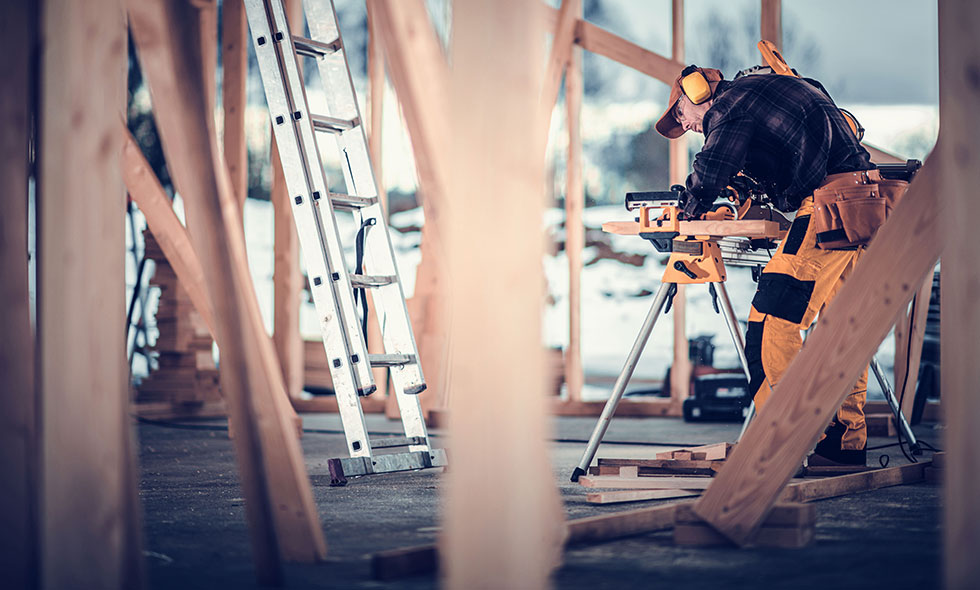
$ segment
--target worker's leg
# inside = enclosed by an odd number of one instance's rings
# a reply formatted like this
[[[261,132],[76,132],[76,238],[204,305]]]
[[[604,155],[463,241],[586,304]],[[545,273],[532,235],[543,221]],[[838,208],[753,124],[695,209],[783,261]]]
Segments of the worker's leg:
[[[746,342],[746,351],[751,375],[750,388],[757,406],[761,408],[802,345],[800,331],[810,326],[819,311],[838,289],[839,284],[859,255],[858,250],[820,250],[815,247],[815,233],[809,222],[812,205],[807,202],[802,206],[790,231],[763,272],[750,314]],[[859,392],[855,391],[844,413],[855,427],[854,433],[863,428],[863,401],[858,403]],[[838,442],[844,438],[854,441],[853,437],[837,437]],[[864,448],[863,440],[857,440],[860,449]]]

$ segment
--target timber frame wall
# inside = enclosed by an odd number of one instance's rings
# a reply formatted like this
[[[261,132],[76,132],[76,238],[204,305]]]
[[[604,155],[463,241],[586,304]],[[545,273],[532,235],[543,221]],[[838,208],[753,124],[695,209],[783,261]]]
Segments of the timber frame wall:
[[[0,138],[0,328],[0,490],[4,579],[26,587],[137,588],[142,577],[140,522],[123,341],[124,184],[133,192],[168,257],[223,351],[222,391],[230,412],[257,577],[262,584],[282,583],[282,561],[316,562],[326,557],[326,545],[297,437],[287,384],[272,341],[264,331],[246,263],[241,217],[241,153],[228,134],[223,155],[212,118],[213,91],[206,72],[212,62],[216,3],[161,0],[46,1],[0,4],[0,43],[16,58],[0,62],[0,118],[6,131]],[[578,19],[579,1],[526,15],[521,0],[456,0],[453,17],[458,34],[451,49],[458,70],[452,75],[421,0],[367,0],[413,140],[426,212],[425,252],[433,258],[431,301],[424,303],[436,361],[437,404],[446,405],[449,382],[456,386],[450,425],[458,466],[448,473],[443,543],[448,587],[469,588],[487,582],[544,588],[567,533],[546,452],[547,408],[538,334],[538,297],[512,302],[502,291],[475,291],[467,256],[506,276],[534,273],[512,263],[544,248],[527,219],[494,219],[495,208],[480,213],[523,238],[510,252],[477,252],[459,220],[489,199],[452,190],[503,165],[521,169],[502,193],[540,212],[544,126],[563,68],[577,63],[575,46],[611,57],[669,83],[681,66],[682,49],[675,43],[672,60],[653,54]],[[980,183],[980,46],[980,5],[964,0],[940,0],[940,109],[943,121],[938,143],[912,187],[879,234],[758,417],[694,510],[735,542],[744,542],[758,526],[881,339],[935,264],[944,254],[943,388],[946,403],[945,586],[959,590],[980,585],[980,503],[980,454],[976,453],[980,415],[980,366],[974,358],[980,325],[980,264],[972,249]],[[151,93],[171,174],[186,203],[188,226],[176,222],[123,127],[127,16]],[[27,275],[27,200],[32,136],[36,163],[38,269],[37,318],[32,331]],[[524,88],[494,105],[511,127],[493,127],[470,115],[470,105],[490,103],[488,87]],[[543,82],[533,60],[548,29],[556,39]],[[777,39],[779,0],[763,0],[763,34]],[[511,322],[491,322],[479,310],[498,303],[511,306]],[[519,486],[486,487],[486,473],[505,470]],[[570,112],[577,113],[580,78],[568,76]],[[518,128],[533,130],[519,150],[507,144]],[[510,59],[489,59],[489,46],[502,47]],[[487,356],[503,370],[486,377]],[[453,139],[481,150],[453,149]],[[581,181],[570,173],[570,195]],[[545,107],[527,109],[543,94]],[[682,2],[675,1],[675,31]],[[508,409],[520,404],[519,421]]]

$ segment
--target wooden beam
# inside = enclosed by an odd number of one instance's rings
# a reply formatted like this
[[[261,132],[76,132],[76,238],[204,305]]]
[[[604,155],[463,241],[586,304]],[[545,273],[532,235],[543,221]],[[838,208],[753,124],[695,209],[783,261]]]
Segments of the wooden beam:
[[[910,423],[914,406],[921,357],[933,283],[933,273],[929,272],[916,294],[915,307],[904,320],[896,323],[895,333],[894,392],[896,398],[901,404],[902,412]]]
[[[581,476],[579,482],[583,487],[590,488],[650,489],[667,490],[699,490],[706,489],[713,480],[711,477],[682,477],[666,476],[662,477],[648,476],[625,477],[621,476]]]
[[[976,224],[980,211],[976,191],[980,178],[980,158],[975,139],[980,131],[980,120],[976,108],[980,101],[980,52],[974,32],[980,27],[980,5],[974,2],[940,0],[939,8],[940,132],[939,146],[942,184],[935,193],[948,203],[941,218],[942,235],[946,237],[946,248],[943,255],[941,294],[942,298],[941,343],[942,388],[946,430],[943,438],[947,464],[944,473],[944,536],[945,588],[955,590],[980,587],[980,560],[976,559],[976,548],[980,546],[980,465],[978,426],[980,422],[980,398],[977,394],[977,385],[980,381],[980,367],[976,361],[977,336],[980,332],[980,308],[977,304],[977,290],[980,283],[980,261],[976,256],[975,238]]]
[[[118,166],[121,139],[117,124],[125,109],[127,46],[123,6],[118,0],[79,2],[51,0],[41,7],[43,50],[41,56],[38,159],[38,284],[37,299],[41,444],[40,503],[41,583],[44,587],[129,588],[140,586],[142,556],[131,424],[128,417],[129,392],[126,366],[124,274],[125,235],[121,221],[126,201]]]
[[[637,401],[627,399],[622,401],[617,408],[616,415],[620,417],[665,416],[681,416],[680,409],[670,400],[659,399],[655,400]],[[550,414],[560,416],[599,416],[605,406],[605,402],[598,401],[594,402],[574,401],[555,399],[551,401]]]
[[[38,396],[35,384],[35,341],[31,318],[28,222],[31,120],[37,76],[32,65],[37,50],[38,4],[29,2],[7,2],[0,5],[0,49],[6,57],[0,63],[0,126],[4,130],[0,135],[0,335],[0,433],[0,499],[0,531],[0,555],[4,556],[3,578],[12,588],[33,588],[37,586],[38,544],[38,433],[37,424]]]
[[[522,0],[458,0],[453,5],[451,120],[454,144],[444,159],[452,171],[445,232],[453,300],[452,412],[449,427],[453,442],[453,467],[447,474],[441,550],[448,588],[508,587],[543,588],[559,560],[564,514],[550,468],[546,443],[549,422],[545,412],[547,380],[540,331],[544,281],[526,280],[539,275],[544,245],[539,224],[544,210],[543,196],[545,136],[535,104],[539,101],[542,24],[535,13],[527,14]],[[486,474],[506,471],[522,485],[492,489],[485,486]],[[522,297],[514,297],[514,285],[521,285]],[[492,223],[471,223],[475,218]],[[505,213],[520,210],[520,216]]]
[[[582,141],[580,124],[583,92],[581,49],[569,46],[570,60],[565,80],[568,139],[567,177],[565,199],[565,249],[568,261],[569,275],[569,338],[564,357],[564,377],[568,400],[580,402],[584,381],[581,346],[581,276],[583,264],[583,252],[585,245],[585,229],[583,218],[585,199],[582,171]],[[566,0],[566,4],[575,4],[571,0]],[[545,84],[550,80],[546,76]]]
[[[449,167],[445,164],[450,150],[449,101],[449,68],[440,42],[428,18],[424,3],[420,0],[367,0],[383,40],[390,80],[398,96],[406,126],[410,136],[419,179],[420,198],[425,218],[420,249],[422,254],[417,273],[415,291],[409,308],[413,311],[413,326],[428,387],[421,400],[424,407],[445,408],[448,402],[447,380],[450,329],[449,300],[442,221],[448,196]]]
[[[136,142],[124,123],[120,120],[119,125],[124,144],[121,159],[122,176],[131,197],[145,217],[148,226],[178,278],[182,287],[186,290],[195,308],[207,325],[213,337],[216,333],[206,277],[187,230],[176,216],[170,200]]]
[[[586,495],[586,500],[589,503],[600,504],[607,504],[660,499],[667,499],[694,496],[700,495],[700,491],[684,490],[640,489],[638,490],[620,490],[596,492],[591,492]]]
[[[541,116],[545,126],[550,126],[551,114],[558,97],[563,73],[572,60],[572,52],[575,42],[575,30],[577,22],[582,19],[582,0],[563,0],[558,12],[557,23],[553,30],[554,34],[552,44],[545,71],[541,97],[541,106],[544,112]]]
[[[761,0],[761,10],[760,31],[762,39],[770,41],[782,52],[783,46],[781,0]]]
[[[934,266],[942,247],[939,222],[945,203],[942,192],[934,189],[939,179],[939,166],[930,158],[858,263],[855,271],[820,318],[818,328],[808,337],[807,344],[792,363],[770,399],[750,426],[709,489],[696,506],[697,513],[736,543],[745,543],[762,521],[805,455],[813,446],[886,334],[900,308],[907,304],[926,273]]]
[[[367,5],[368,50],[367,56],[369,112],[368,147],[378,198],[384,218],[388,220],[388,201],[383,176],[382,141],[384,105],[386,87],[385,66],[382,41],[372,13],[372,7]],[[384,352],[383,338],[373,299],[370,298],[368,316],[368,350],[370,354],[380,354]],[[382,367],[372,369],[377,389],[376,393],[383,397],[387,395],[388,387],[389,369]],[[396,395],[390,395],[388,401],[389,417],[396,419],[400,416]]]
[[[223,153],[227,163],[232,185],[232,190],[242,208],[244,205],[248,190],[248,170],[247,147],[245,132],[245,112],[247,100],[248,59],[247,46],[249,39],[244,9],[244,3],[239,1],[227,1],[222,3],[222,94],[223,116]]]
[[[809,502],[892,486],[918,482],[923,480],[924,470],[928,463],[921,462],[902,466],[871,470],[866,472],[800,481],[789,484],[780,497],[780,502]]]
[[[685,65],[645,49],[589,22],[581,19],[576,21],[575,35],[576,43],[584,49],[611,59],[668,84],[672,84]],[[539,7],[545,18],[546,26],[553,29],[558,21],[558,10],[542,3]]]
[[[679,225],[680,235],[690,235],[718,237],[735,236],[759,238],[764,237],[779,237],[781,233],[777,222],[765,220],[739,220],[737,221],[682,221]],[[603,223],[602,227],[603,231],[620,235],[640,235],[640,223],[633,221],[612,221]]]
[[[273,308],[273,343],[281,369],[286,392],[293,403],[301,399],[304,385],[304,357],[303,340],[300,330],[300,305],[304,283],[299,260],[299,240],[277,146],[274,135],[270,130],[271,143],[270,156],[273,171],[270,198],[273,207],[274,227],[273,249],[274,255],[273,286],[274,297]],[[303,30],[303,13],[301,0],[288,0],[283,4],[290,29],[294,32]]]
[[[235,428],[235,442],[258,576],[261,583],[277,583],[281,580],[280,555],[286,560],[315,561],[325,557],[326,547],[274,350],[262,324],[258,304],[247,266],[240,208],[233,194],[227,169],[218,148],[213,119],[208,107],[200,44],[201,15],[193,3],[131,0],[128,4],[132,32],[151,94],[165,155],[177,189],[185,198],[189,233],[208,276],[213,277],[211,295],[223,363],[232,369],[222,373],[222,387]]]
[[[862,143],[862,146],[870,153],[872,162],[877,164],[886,163],[905,163],[907,159],[905,159],[867,143]]]

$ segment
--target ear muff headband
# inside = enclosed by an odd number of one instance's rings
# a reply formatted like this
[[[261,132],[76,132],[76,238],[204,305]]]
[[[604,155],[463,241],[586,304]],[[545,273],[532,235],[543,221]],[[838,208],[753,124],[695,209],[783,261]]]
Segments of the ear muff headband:
[[[696,105],[701,104],[711,97],[711,89],[708,81],[704,75],[700,70],[695,70],[683,77],[681,81],[681,87],[687,97]]]

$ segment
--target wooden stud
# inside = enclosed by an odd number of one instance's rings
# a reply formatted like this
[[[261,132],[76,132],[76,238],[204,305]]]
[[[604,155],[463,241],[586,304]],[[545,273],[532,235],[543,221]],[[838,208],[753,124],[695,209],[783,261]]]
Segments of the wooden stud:
[[[41,56],[38,159],[38,282],[37,301],[41,443],[40,504],[40,584],[46,588],[130,588],[140,586],[142,556],[131,424],[127,414],[129,399],[126,364],[124,274],[125,239],[122,218],[126,200],[118,165],[121,138],[117,124],[125,109],[127,45],[123,6],[116,0],[80,2],[51,0],[41,7],[43,50]],[[30,51],[25,45],[13,53]]]
[[[189,233],[212,285],[211,296],[223,361],[231,369],[222,373],[222,387],[236,431],[235,440],[257,572],[261,583],[278,583],[282,576],[278,558],[299,561],[315,561],[325,557],[326,548],[285,391],[272,343],[264,330],[256,296],[248,273],[240,208],[232,192],[226,166],[219,152],[213,120],[209,111],[199,41],[202,16],[193,4],[131,0],[128,5],[133,36],[150,90],[168,164],[178,190],[185,196]]]
[[[770,41],[781,51],[783,47],[781,0],[761,0],[761,8],[760,31],[762,39]]]
[[[700,495],[701,492],[696,490],[617,490],[613,491],[591,492],[586,495],[586,501],[590,503],[601,504],[620,503],[638,501],[644,501],[658,499],[668,499],[695,496]]]
[[[908,421],[911,422],[917,388],[918,377],[925,332],[933,283],[933,273],[930,272],[922,283],[915,298],[915,308],[910,311],[906,321],[901,321],[902,329],[896,324],[896,331],[894,373],[894,395],[901,404],[902,411]]]
[[[38,4],[29,2],[7,2],[0,5],[0,49],[6,57],[0,63],[0,126],[4,130],[0,135],[0,335],[0,433],[0,499],[0,521],[3,531],[0,535],[0,553],[3,557],[3,579],[12,588],[35,588],[37,583],[38,518],[37,505],[39,462],[37,416],[38,393],[35,386],[35,348],[31,314],[28,259],[29,147],[33,98],[36,74],[31,66],[38,37]]]
[[[122,176],[131,197],[145,217],[147,225],[177,276],[181,286],[186,290],[194,306],[206,324],[213,337],[216,333],[206,277],[186,229],[175,214],[171,202],[135,140],[121,120],[118,125],[124,141],[121,159]]]
[[[925,462],[874,470],[859,473],[794,482],[784,490],[780,497],[780,502],[806,502],[824,499],[887,487],[922,481]]]
[[[273,280],[274,300],[273,323],[273,343],[281,368],[287,394],[293,403],[301,399],[304,386],[304,358],[303,341],[300,330],[300,305],[303,287],[303,276],[300,269],[299,254],[299,239],[292,212],[291,198],[288,192],[274,135],[270,130],[271,143],[270,156],[273,170],[270,197],[273,206],[274,228],[274,261]],[[303,25],[302,0],[287,0],[284,4],[285,13],[291,31],[302,31]]]
[[[886,334],[900,308],[907,304],[924,276],[934,265],[942,247],[939,222],[945,203],[940,191],[935,191],[935,184],[940,180],[938,167],[931,159],[921,170],[907,193],[861,258],[853,274],[819,319],[820,328],[812,333],[803,349],[790,366],[773,395],[746,432],[709,489],[696,506],[696,512],[729,538],[740,544],[749,539],[813,445]]]
[[[576,24],[582,17],[582,0],[563,0],[557,14],[557,22],[553,29],[554,33],[550,52],[545,71],[541,95],[542,121],[546,127],[550,126],[552,111],[557,100],[561,85],[562,75],[571,62],[575,40],[574,36]],[[568,91],[566,80],[566,97]]]
[[[980,182],[980,156],[976,143],[980,122],[976,107],[980,102],[980,52],[974,32],[980,27],[980,5],[974,2],[941,0],[939,4],[939,58],[941,130],[937,150],[942,168],[940,185],[935,191],[935,200],[949,202],[939,222],[947,242],[943,255],[941,295],[942,299],[941,342],[942,391],[946,429],[943,437],[947,466],[944,473],[944,536],[945,588],[955,590],[980,587],[980,562],[975,555],[980,542],[980,455],[977,450],[980,445],[980,398],[977,394],[977,385],[980,381],[980,366],[977,362],[977,336],[980,332],[980,309],[977,304],[977,290],[980,283],[980,263],[976,256],[976,221],[980,216],[980,205],[976,197],[976,188]],[[927,167],[936,157],[935,153],[927,161]]]
[[[448,588],[524,587],[543,588],[559,560],[564,519],[547,452],[546,375],[540,336],[543,281],[527,280],[539,275],[544,246],[539,223],[544,210],[543,196],[545,135],[535,105],[539,99],[542,22],[524,9],[523,0],[461,0],[453,4],[451,124],[454,142],[444,161],[452,172],[445,227],[453,312],[452,405],[450,432],[453,442],[453,467],[447,471],[443,536],[440,549]],[[492,489],[485,486],[486,474],[507,470],[522,485]],[[506,210],[521,210],[521,215],[500,215]],[[514,297],[514,286],[519,285],[523,296]],[[492,224],[473,222],[492,219]]]
[[[410,135],[419,179],[420,197],[425,217],[420,248],[422,255],[416,278],[415,294],[409,303],[415,335],[428,388],[420,395],[424,408],[446,408],[449,392],[445,386],[448,375],[449,344],[448,335],[450,331],[448,290],[443,232],[442,210],[448,198],[447,186],[450,171],[445,161],[450,150],[449,103],[449,68],[439,40],[428,17],[422,0],[367,0],[384,44],[390,79],[399,99],[405,123]]]
[[[245,134],[245,114],[247,99],[248,60],[247,47],[249,41],[247,22],[244,10],[244,3],[239,1],[227,1],[222,3],[222,40],[222,95],[223,117],[223,151],[230,175],[233,192],[242,208],[246,200],[248,191],[248,171],[247,144]]]
[[[565,198],[565,249],[568,261],[569,275],[569,339],[564,358],[564,379],[567,390],[567,399],[571,401],[581,401],[584,376],[581,347],[581,277],[583,262],[582,253],[585,246],[585,229],[583,221],[585,198],[582,171],[582,143],[580,123],[583,93],[581,48],[569,46],[570,61],[565,78],[568,137],[567,179]],[[581,13],[581,3],[573,0],[566,0],[566,4],[578,4],[578,12]]]

